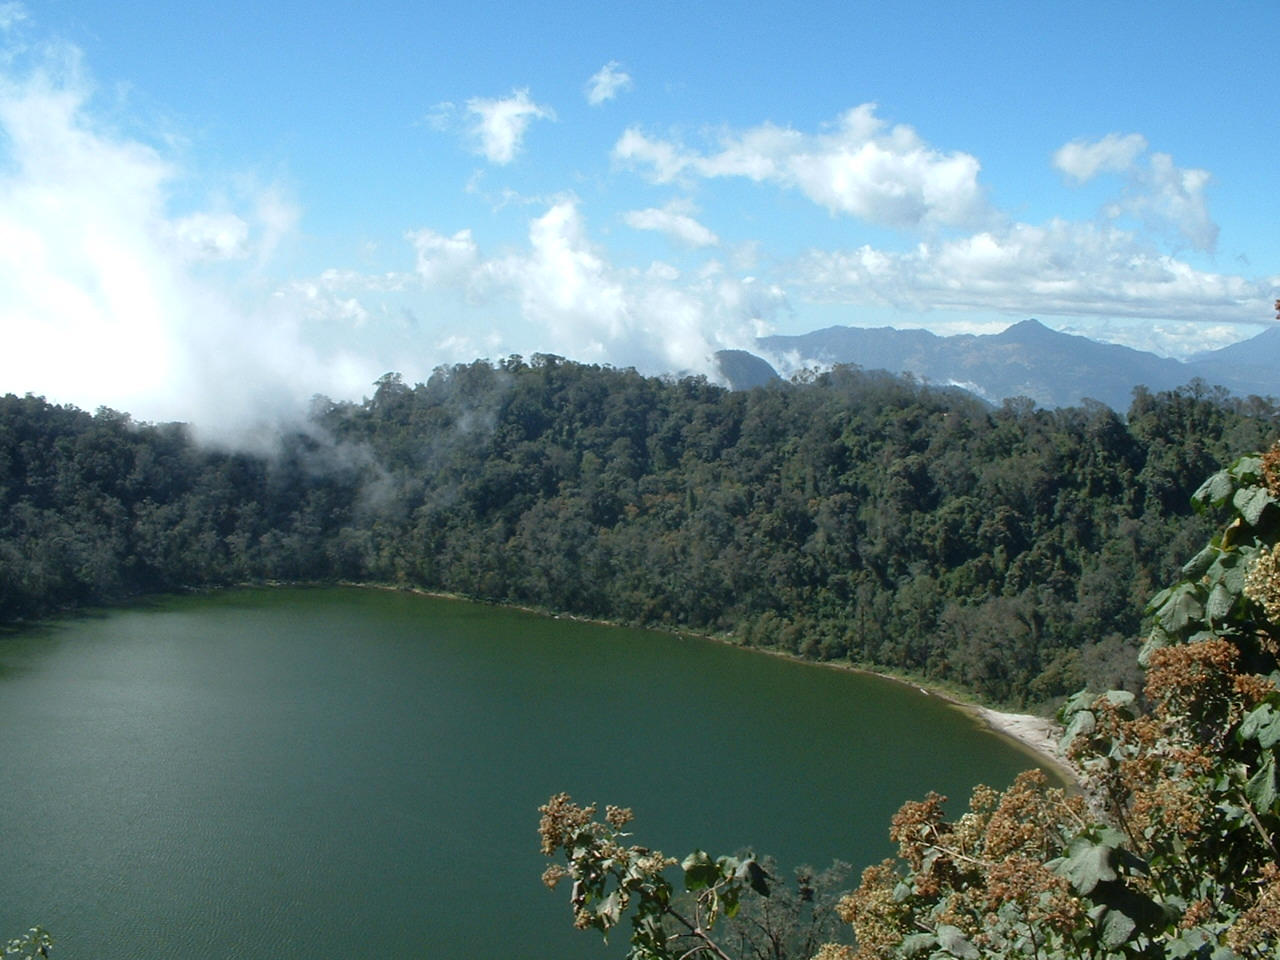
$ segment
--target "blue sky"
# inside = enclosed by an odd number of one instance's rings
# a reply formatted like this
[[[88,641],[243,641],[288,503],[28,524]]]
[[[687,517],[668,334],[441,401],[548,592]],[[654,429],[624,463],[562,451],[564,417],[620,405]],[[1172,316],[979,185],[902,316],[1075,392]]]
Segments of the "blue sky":
[[[437,364],[542,352],[656,372],[710,372],[710,354],[766,333],[797,333],[836,324],[990,333],[1032,316],[1056,328],[1182,357],[1256,334],[1270,321],[1280,286],[1275,134],[1280,102],[1272,72],[1280,4],[1254,3],[555,3],[293,3],[26,0],[0,4],[0,389],[84,406],[113,405],[143,418],[243,424],[264,409],[285,413],[318,392],[357,399],[386,370],[423,380]]]

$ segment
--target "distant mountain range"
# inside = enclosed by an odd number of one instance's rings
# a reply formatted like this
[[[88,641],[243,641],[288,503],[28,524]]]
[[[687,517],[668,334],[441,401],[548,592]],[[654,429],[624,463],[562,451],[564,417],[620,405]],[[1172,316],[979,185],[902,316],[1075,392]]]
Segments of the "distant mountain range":
[[[763,337],[757,341],[759,355],[738,349],[717,354],[721,372],[735,389],[745,389],[777,379],[776,368],[765,356],[789,367],[843,363],[913,375],[938,386],[960,386],[996,404],[1009,397],[1024,396],[1045,407],[1076,405],[1089,397],[1124,413],[1130,406],[1134,386],[1143,385],[1154,392],[1182,386],[1197,378],[1241,396],[1280,396],[1280,326],[1270,328],[1254,338],[1180,361],[1123,346],[1054,331],[1033,318],[1013,325],[999,334],[939,336],[919,329],[833,327],[801,335]]]

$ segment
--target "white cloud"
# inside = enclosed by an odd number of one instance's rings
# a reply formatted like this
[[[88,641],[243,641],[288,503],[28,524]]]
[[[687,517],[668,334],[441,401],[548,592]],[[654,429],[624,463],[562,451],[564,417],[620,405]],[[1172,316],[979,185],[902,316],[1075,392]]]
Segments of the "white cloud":
[[[1147,140],[1141,134],[1130,134],[1123,136],[1112,132],[1095,142],[1077,140],[1064,145],[1053,155],[1053,165],[1071,180],[1078,183],[1087,182],[1101,172],[1125,172],[1133,166],[1138,156],[1147,149]]]
[[[466,103],[467,112],[476,118],[470,130],[478,145],[477,151],[491,162],[500,165],[510,164],[522,148],[524,135],[533,119],[555,119],[554,111],[531,101],[527,88],[513,91],[510,97],[502,99],[471,98]]]
[[[448,131],[455,124],[457,113],[457,107],[453,102],[443,101],[433,105],[423,117],[422,122],[432,129],[438,132]]]
[[[690,371],[714,375],[713,352],[728,346],[748,346],[785,305],[785,296],[776,286],[724,276],[723,271],[706,271],[687,280],[672,265],[656,263],[644,271],[616,268],[590,238],[576,200],[563,198],[529,223],[528,249],[491,260],[479,255],[467,230],[448,238],[425,230],[409,235],[419,252],[419,271],[430,287],[465,291],[469,297],[514,298],[524,328],[487,341],[490,348],[521,351],[557,352],[579,360],[637,367],[648,372]]]
[[[1122,316],[1170,320],[1213,320],[1226,323],[1255,323],[1266,314],[1271,285],[1234,276],[1203,271],[1143,244],[1133,233],[1118,228],[1054,220],[1044,227],[1018,223],[1000,232],[985,232],[936,244],[921,244],[907,253],[888,252],[866,247],[850,252],[812,251],[796,265],[796,279],[814,300],[876,304],[915,311],[941,309],[993,311],[1015,316]]]
[[[690,248],[701,248],[719,245],[719,239],[712,231],[681,210],[669,206],[663,209],[652,208],[626,212],[623,217],[625,223],[634,229],[662,232],[678,244]]]
[[[1109,343],[1115,343],[1173,358],[1185,360],[1198,353],[1218,349],[1257,335],[1265,327],[1246,324],[1219,324],[1193,321],[1145,322],[1111,318],[1097,318],[1085,323],[1066,324],[1061,328],[1063,332],[1072,333]]]
[[[1154,153],[1147,168],[1136,172],[1130,190],[1115,205],[1114,210],[1137,217],[1149,228],[1157,232],[1171,232],[1187,240],[1195,249],[1208,252],[1215,249],[1220,230],[1209,214],[1205,191],[1213,177],[1205,170],[1178,168],[1168,154]]]
[[[457,232],[451,237],[446,237],[429,230],[423,229],[405,235],[416,251],[416,271],[428,286],[454,285],[471,273],[479,261],[479,252],[470,230],[465,229]]]
[[[1200,251],[1213,251],[1220,230],[1209,214],[1205,191],[1212,179],[1208,171],[1177,167],[1167,153],[1152,153],[1144,165],[1139,159],[1148,147],[1147,140],[1139,134],[1120,135],[1112,132],[1096,142],[1074,141],[1065,145],[1054,154],[1053,163],[1072,182],[1085,183],[1104,171],[1125,174],[1125,189],[1102,209],[1103,216],[1113,220],[1132,216],[1154,232],[1178,236]]]
[[[302,216],[301,207],[285,198],[280,189],[272,186],[255,191],[253,199],[255,221],[258,227],[256,242],[252,252],[260,263],[268,261],[285,240],[295,235]]]
[[[174,242],[185,257],[192,260],[218,260],[245,259],[249,254],[249,224],[239,216],[230,213],[216,214],[199,212],[172,222],[170,226]]]
[[[633,85],[632,78],[621,67],[617,61],[610,61],[588,80],[585,92],[587,102],[592,106],[599,106],[617,96],[619,92],[631,89]]]
[[[808,198],[833,213],[849,215],[880,225],[902,228],[978,225],[991,215],[978,179],[980,165],[975,157],[961,152],[944,153],[929,146],[908,126],[889,127],[875,115],[875,104],[864,104],[845,112],[824,133],[808,134],[770,124],[721,135],[718,152],[700,153],[666,140],[653,139],[635,128],[626,130],[612,151],[616,161],[649,169],[650,179],[663,184],[689,175],[707,178],[737,176],[800,190]]]
[[[653,167],[650,179],[657,183],[668,183],[676,179],[691,164],[692,158],[684,152],[683,148],[666,141],[651,139],[635,128],[628,128],[615,145],[612,154],[615,161],[640,166]]]
[[[28,72],[0,69],[0,325],[5,345],[0,352],[0,390],[35,393],[90,408],[108,404],[146,419],[194,419],[206,426],[231,429],[253,418],[272,417],[320,389],[347,388],[352,367],[347,357],[322,358],[303,343],[298,317],[272,309],[244,310],[223,289],[212,284],[201,261],[247,259],[277,241],[293,220],[289,208],[271,189],[258,193],[249,212],[193,210],[174,217],[167,206],[182,170],[153,146],[119,135],[95,121],[92,90],[75,47],[53,44],[44,46]]]

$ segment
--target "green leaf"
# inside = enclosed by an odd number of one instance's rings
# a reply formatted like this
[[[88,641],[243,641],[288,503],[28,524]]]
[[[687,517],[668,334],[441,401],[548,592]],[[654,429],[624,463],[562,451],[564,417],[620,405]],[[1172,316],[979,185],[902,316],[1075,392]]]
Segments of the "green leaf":
[[[1192,496],[1193,503],[1198,507],[1220,505],[1230,496],[1235,488],[1235,481],[1231,474],[1226,471],[1221,471],[1204,482]]]
[[[1274,755],[1268,755],[1267,760],[1249,780],[1245,786],[1245,794],[1258,812],[1263,813],[1268,812],[1275,802],[1277,794],[1275,760]]]
[[[1235,598],[1223,583],[1218,583],[1213,586],[1205,605],[1205,614],[1212,621],[1222,621],[1228,617],[1234,605]]]
[[[904,955],[910,957],[931,949],[938,944],[937,938],[934,934],[925,932],[908,935],[902,940],[900,947]]]
[[[1257,739],[1261,747],[1268,750],[1280,741],[1280,716],[1270,703],[1264,703],[1247,714],[1239,730],[1242,740]]]
[[[1233,504],[1247,523],[1253,526],[1257,526],[1263,512],[1267,506],[1275,502],[1266,488],[1258,487],[1244,488],[1237,491],[1233,498]]]
[[[606,929],[615,925],[619,922],[621,915],[621,900],[618,892],[614,891],[600,903],[596,910],[597,915],[605,922]]]
[[[1135,696],[1132,692],[1124,690],[1108,690],[1102,695],[1113,707],[1120,708],[1130,707],[1135,702]]]
[[[1175,587],[1168,598],[1154,614],[1166,631],[1172,633],[1181,632],[1190,624],[1203,618],[1204,610],[1193,584],[1183,583]]]
[[[1259,484],[1262,479],[1262,458],[1254,455],[1248,455],[1238,458],[1229,469],[1229,474],[1242,483],[1249,484]]]
[[[1098,844],[1085,837],[1078,837],[1069,844],[1067,856],[1058,867],[1058,872],[1063,876],[1082,894],[1089,894],[1100,882],[1115,880],[1118,876],[1112,865],[1113,848],[1104,844]]]
[[[1103,907],[1103,912],[1097,915],[1100,919],[1099,935],[1105,946],[1111,948],[1133,940],[1135,932],[1150,933],[1167,925],[1171,915],[1158,903],[1150,897],[1127,886],[1122,882],[1103,882],[1093,891],[1092,898]]]
[[[1233,595],[1238,596],[1243,592],[1248,566],[1246,559],[1239,551],[1234,550],[1223,555],[1216,565],[1220,571],[1220,581]]]
[[[977,960],[980,956],[978,949],[971,943],[963,932],[955,926],[940,923],[936,931],[938,946],[955,957],[965,960]]]
[[[685,875],[685,890],[693,891],[714,885],[719,878],[719,872],[716,865],[711,859],[708,854],[701,850],[696,850],[685,858],[681,865]]]
[[[1219,551],[1212,545],[1207,545],[1189,561],[1183,566],[1181,572],[1184,578],[1192,580],[1197,580],[1207,572],[1217,557]]]
[[[737,915],[740,908],[740,901],[738,888],[732,887],[726,888],[720,898],[724,915],[730,919]]]
[[[1123,856],[1126,863],[1131,863],[1135,858],[1125,850],[1119,849],[1126,841],[1126,835],[1120,830],[1107,824],[1100,824],[1091,831],[1096,838],[1098,842],[1113,848],[1117,854]]]
[[[1135,920],[1123,912],[1115,909],[1109,909],[1103,917],[1100,929],[1100,939],[1103,946],[1108,949],[1116,949],[1131,939],[1137,927]]]
[[[1092,712],[1082,710],[1074,714],[1059,741],[1059,746],[1064,749],[1069,746],[1078,736],[1092,734],[1096,728],[1096,717]]]
[[[1152,597],[1147,606],[1145,612],[1150,614],[1161,608],[1167,601],[1171,597],[1173,592],[1172,588],[1167,587],[1163,588]]]

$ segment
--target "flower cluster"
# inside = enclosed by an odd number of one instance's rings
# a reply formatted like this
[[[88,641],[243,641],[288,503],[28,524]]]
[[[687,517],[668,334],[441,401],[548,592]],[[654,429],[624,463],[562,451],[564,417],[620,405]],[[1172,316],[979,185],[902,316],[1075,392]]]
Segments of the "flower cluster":
[[[562,847],[567,845],[567,841],[588,826],[592,821],[596,811],[595,806],[581,807],[574,803],[568,793],[560,793],[551,797],[548,803],[539,807],[541,818],[538,830],[542,841],[541,850],[544,855],[553,855]]]
[[[943,797],[936,794],[905,804],[893,819],[890,837],[899,843],[899,862],[887,861],[864,871],[860,886],[840,902],[841,917],[854,926],[858,947],[857,960],[898,956],[905,939],[934,933],[934,940],[962,938],[966,950],[983,948],[1017,956],[1019,944],[1036,939],[1032,931],[1047,930],[1060,937],[1081,923],[1086,909],[1067,880],[1045,864],[1063,853],[1071,830],[1085,821],[1084,799],[1050,787],[1043,771],[1035,770],[1022,773],[1008,790],[1001,792],[984,786],[975,789],[969,812],[954,822],[944,820]]]
[[[1260,606],[1269,621],[1280,623],[1280,550],[1273,546],[1259,550],[1246,575],[1244,586],[1245,595]]]

